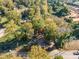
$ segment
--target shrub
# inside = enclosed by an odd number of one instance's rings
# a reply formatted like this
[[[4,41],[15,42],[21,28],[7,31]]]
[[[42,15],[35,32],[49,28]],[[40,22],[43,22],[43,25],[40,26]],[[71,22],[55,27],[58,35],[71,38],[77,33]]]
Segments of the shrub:
[[[55,56],[55,58],[53,59],[64,59],[63,56]]]

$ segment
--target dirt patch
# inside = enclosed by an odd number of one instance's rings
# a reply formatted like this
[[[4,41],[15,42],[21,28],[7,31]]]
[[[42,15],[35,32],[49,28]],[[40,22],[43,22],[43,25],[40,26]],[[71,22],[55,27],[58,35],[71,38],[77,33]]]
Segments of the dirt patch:
[[[64,47],[64,49],[69,50],[78,50],[79,48],[79,40],[72,40],[74,41],[67,42]]]

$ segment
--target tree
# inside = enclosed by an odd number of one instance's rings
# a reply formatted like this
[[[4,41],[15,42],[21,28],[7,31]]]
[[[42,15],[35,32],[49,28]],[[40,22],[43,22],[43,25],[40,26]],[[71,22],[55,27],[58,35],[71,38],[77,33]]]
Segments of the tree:
[[[32,39],[33,35],[34,35],[34,31],[32,23],[28,22],[23,24],[22,24],[21,28],[21,32],[22,32],[24,38],[27,39]]]
[[[14,6],[13,0],[6,0],[8,1],[4,0],[0,0],[0,6],[4,6],[5,7],[9,9],[7,10],[13,10]]]
[[[19,12],[16,10],[10,10],[12,11],[8,11],[6,14],[6,15],[9,20],[15,20],[13,21],[17,24],[18,23],[20,23],[20,12]]]
[[[9,21],[8,20],[6,17],[2,17],[0,21],[0,24],[4,24]]]
[[[19,26],[15,24],[13,20],[10,20],[9,22],[4,25],[4,26],[6,29],[6,33],[12,33],[19,29]]]
[[[5,1],[6,3],[6,7],[10,9],[8,10],[13,10],[14,6],[13,0],[9,0]]]
[[[65,16],[69,14],[69,12],[68,8],[64,6],[63,8],[59,10],[56,14],[59,16]]]
[[[73,29],[73,36],[75,36],[78,40],[79,36],[79,23],[75,22],[74,21],[71,25]]]
[[[61,16],[65,16],[69,14],[69,10],[66,5],[67,4],[62,3],[64,2],[57,1],[56,3],[56,1],[52,4],[51,2],[51,5],[53,9],[55,15],[60,17]]]
[[[28,17],[31,19],[33,19],[33,17],[37,19],[40,19],[41,15],[40,9],[41,11],[40,6],[40,0],[34,0],[36,1],[32,0],[29,0],[29,4]]]
[[[15,0],[21,5],[21,4],[27,7],[29,3],[29,0],[17,0],[19,1]]]
[[[47,0],[41,0],[41,6],[42,12],[41,10],[42,14],[47,15],[48,13],[48,5]]]
[[[9,19],[14,19],[12,20],[18,19],[20,15],[19,16],[19,12],[16,11],[18,10],[10,10],[12,11],[9,11],[8,10],[7,15]]]
[[[32,45],[31,50],[29,53],[29,58],[32,59],[51,59],[47,52],[39,46],[33,46]]]
[[[35,12],[35,7],[31,7],[33,8],[29,8],[28,13],[28,18],[32,20],[34,16]]]
[[[41,11],[40,4],[41,0],[36,0],[35,3],[36,7],[35,8],[35,17],[34,15],[35,19],[39,19],[37,20],[41,19]]]
[[[34,19],[33,21],[32,19],[33,26],[35,30],[40,30],[38,29],[44,28],[44,20],[43,19],[39,19],[39,20]]]
[[[24,20],[29,19],[28,12],[27,10],[23,10],[25,11],[21,12],[21,18]]]
[[[0,5],[4,4],[3,3],[3,0],[0,0]]]
[[[49,19],[45,20],[45,33],[44,31],[45,35],[44,33],[46,39],[49,41],[50,41],[50,40],[55,42],[56,37],[58,32],[57,31],[57,27],[56,23],[52,20],[50,19],[52,18],[47,18]]]
[[[3,6],[0,6],[0,15],[3,16],[5,15],[5,10],[7,9]]]
[[[69,41],[71,33],[64,33],[63,35],[59,35],[58,39],[57,37],[58,41],[57,39],[56,44],[57,48],[63,48],[65,43],[68,41]]]
[[[56,42],[57,46],[56,44],[57,48],[63,48],[66,41],[67,43],[69,41],[71,36],[72,36],[72,29],[69,27],[70,26],[65,24],[63,28],[63,26],[58,28],[58,34]]]

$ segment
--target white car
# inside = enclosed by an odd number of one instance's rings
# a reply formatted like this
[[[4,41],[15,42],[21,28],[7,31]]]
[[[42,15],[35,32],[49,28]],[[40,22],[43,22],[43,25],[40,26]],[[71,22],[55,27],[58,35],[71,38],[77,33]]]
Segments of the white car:
[[[79,49],[78,51],[73,53],[75,55],[79,55]]]

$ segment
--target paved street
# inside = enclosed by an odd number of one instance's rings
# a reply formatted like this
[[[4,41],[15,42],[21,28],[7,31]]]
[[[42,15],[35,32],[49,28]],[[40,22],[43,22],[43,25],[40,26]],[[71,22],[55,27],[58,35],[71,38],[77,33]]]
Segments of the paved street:
[[[79,55],[75,55],[72,53],[77,52],[77,50],[67,51],[61,51],[55,50],[49,53],[52,57],[53,56],[60,55],[64,57],[64,59],[78,59]]]

